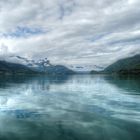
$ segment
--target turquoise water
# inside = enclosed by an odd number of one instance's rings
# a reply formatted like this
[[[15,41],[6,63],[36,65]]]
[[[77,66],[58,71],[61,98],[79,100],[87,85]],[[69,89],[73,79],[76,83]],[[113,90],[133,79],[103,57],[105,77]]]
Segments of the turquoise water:
[[[62,140],[140,140],[140,79],[138,76],[132,77],[120,76],[122,77],[116,76],[90,75],[75,75],[73,76],[53,77],[41,76],[33,77],[14,76],[0,77],[0,140]]]

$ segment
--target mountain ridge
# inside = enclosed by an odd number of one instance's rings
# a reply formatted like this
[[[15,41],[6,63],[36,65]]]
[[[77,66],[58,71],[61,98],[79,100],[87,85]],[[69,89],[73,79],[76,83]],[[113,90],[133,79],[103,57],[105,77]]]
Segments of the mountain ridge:
[[[103,70],[104,71],[97,72],[93,70],[92,72],[91,70],[91,74],[95,74],[97,73],[102,74],[100,73],[105,74],[140,74],[140,56],[139,54],[134,56],[133,56],[122,59],[119,60],[110,65]]]
[[[74,71],[71,70],[64,66],[60,65],[54,65],[50,64],[49,60],[45,58],[45,60],[40,60],[37,62],[36,62],[32,60],[26,62],[31,62],[26,64],[22,64],[10,62],[8,62],[4,60],[0,60],[0,74],[40,74],[57,75],[74,74]],[[25,59],[21,57],[16,57],[23,60],[25,60]],[[34,63],[31,63],[32,62]]]
[[[34,71],[27,67],[21,64],[12,63],[4,61],[0,61],[0,74],[34,74],[38,72]]]

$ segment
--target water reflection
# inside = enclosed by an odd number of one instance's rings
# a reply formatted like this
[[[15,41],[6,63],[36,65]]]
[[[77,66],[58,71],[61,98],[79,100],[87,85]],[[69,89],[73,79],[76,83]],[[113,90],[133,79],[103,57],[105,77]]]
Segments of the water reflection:
[[[133,76],[135,75],[129,76],[121,75],[119,76],[104,76],[104,77],[109,83],[114,85],[118,87],[119,88],[120,88],[124,90],[129,94],[134,94],[138,95],[136,94],[140,95],[140,77],[138,76]]]
[[[134,78],[123,77],[123,79],[119,77],[84,75],[85,76],[78,75],[74,75],[76,76],[52,77],[39,76],[35,77],[10,77],[0,78],[0,139],[5,139],[14,140],[18,139],[49,140],[96,140],[110,140],[114,139],[121,140],[127,139],[128,140],[137,140],[140,136],[140,97],[138,85],[139,81]],[[130,81],[135,81],[132,85]]]
[[[17,86],[17,84],[20,85],[25,83],[26,84],[31,84],[33,82],[35,83],[36,81],[37,88],[41,87],[40,88],[45,90],[45,89],[47,90],[52,83],[61,84],[66,83],[64,82],[68,80],[70,76],[68,75],[62,76],[64,75],[60,76],[46,76],[48,77],[41,75],[36,75],[38,76],[32,75],[31,76],[27,75],[28,76],[24,75],[18,76],[15,75],[11,76],[13,75],[6,76],[2,75],[4,76],[0,76],[0,88],[6,88],[10,86]]]

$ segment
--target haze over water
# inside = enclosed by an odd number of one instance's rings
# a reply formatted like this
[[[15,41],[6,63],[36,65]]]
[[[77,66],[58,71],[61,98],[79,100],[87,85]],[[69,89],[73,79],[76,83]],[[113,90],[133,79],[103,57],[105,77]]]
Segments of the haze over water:
[[[40,140],[138,140],[140,136],[140,78],[135,77],[117,76],[89,75],[76,75],[72,76],[65,76],[61,77],[57,76],[52,77],[42,76],[31,77],[27,76],[20,76],[16,77],[12,76],[0,77],[0,140],[16,140],[20,139],[23,140],[27,139]]]

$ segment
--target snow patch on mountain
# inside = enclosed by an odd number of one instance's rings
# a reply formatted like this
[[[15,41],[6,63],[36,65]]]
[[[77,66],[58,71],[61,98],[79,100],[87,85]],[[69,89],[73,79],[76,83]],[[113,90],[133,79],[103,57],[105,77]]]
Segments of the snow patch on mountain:
[[[84,73],[88,73],[92,70],[94,69],[96,71],[101,71],[105,68],[100,66],[94,65],[71,65],[67,67],[73,70],[74,71],[78,72],[82,73],[80,72]]]
[[[34,70],[42,72],[48,71],[47,70],[50,66],[54,66],[56,65],[52,65],[48,59],[49,58],[40,59],[38,60],[28,59],[24,57],[14,55],[10,55],[7,57],[3,57],[3,59],[0,58],[1,60],[13,63],[21,64],[26,66]],[[78,64],[80,65],[75,64],[77,65],[66,65],[66,67],[78,73],[88,73],[92,70],[99,71],[101,71],[105,68],[100,66],[95,65],[91,65],[87,64],[83,65]]]

